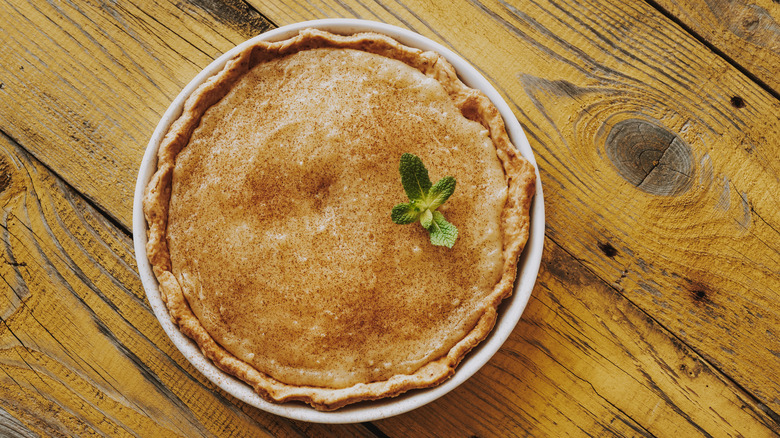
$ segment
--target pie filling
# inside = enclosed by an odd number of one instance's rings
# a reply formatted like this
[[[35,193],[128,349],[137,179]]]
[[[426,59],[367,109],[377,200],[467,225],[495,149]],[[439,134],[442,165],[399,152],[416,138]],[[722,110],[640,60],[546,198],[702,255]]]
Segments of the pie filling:
[[[449,377],[465,354],[490,333],[500,301],[511,293],[517,261],[528,234],[528,210],[534,187],[534,170],[512,147],[496,109],[483,94],[462,85],[447,62],[435,54],[406,47],[384,36],[369,34],[342,36],[307,29],[288,41],[260,43],[242,53],[192,95],[160,147],[157,172],[146,191],[145,210],[150,229],[147,250],[172,318],[218,367],[246,381],[269,401],[302,400],[319,409],[332,409],[357,401],[397,395],[407,390],[435,385]],[[420,156],[434,181],[449,174],[458,180],[454,195],[440,209],[461,232],[453,248],[433,246],[421,225],[396,225],[389,219],[392,206],[406,200],[398,172],[399,157],[405,152]]]

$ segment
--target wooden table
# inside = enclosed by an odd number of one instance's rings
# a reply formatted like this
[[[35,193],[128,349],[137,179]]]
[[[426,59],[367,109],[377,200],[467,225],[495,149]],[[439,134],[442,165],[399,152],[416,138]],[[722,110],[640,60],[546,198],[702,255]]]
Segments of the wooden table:
[[[117,1],[0,0],[0,200],[2,204],[2,290],[0,303],[0,435],[21,436],[391,436],[491,437],[496,436],[778,436],[780,427],[780,6],[777,0],[402,0],[275,0]],[[521,322],[499,353],[477,375],[443,398],[411,413],[372,423],[334,426],[297,422],[267,414],[230,397],[201,376],[171,344],[152,313],[139,280],[132,247],[131,210],[135,180],[144,149],[162,113],[186,82],[217,56],[247,38],[282,24],[324,17],[360,17],[410,28],[451,48],[476,65],[508,100],[534,148],[544,186],[547,216],[545,252],[536,288]]]

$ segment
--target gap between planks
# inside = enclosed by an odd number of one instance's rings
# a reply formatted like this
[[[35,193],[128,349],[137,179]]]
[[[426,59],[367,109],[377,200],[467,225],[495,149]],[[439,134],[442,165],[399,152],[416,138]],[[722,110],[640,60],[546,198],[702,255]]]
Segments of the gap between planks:
[[[716,365],[710,361],[699,351],[688,343],[642,308],[634,303],[631,299],[624,294],[616,284],[605,279],[589,267],[557,241],[548,236],[547,238],[579,264],[594,277],[621,296],[629,305],[642,314],[649,320],[650,320],[669,336],[695,353],[699,360],[718,372],[725,380],[732,384],[748,397],[768,416],[780,427],[780,414],[775,412],[742,385]]]
[[[713,44],[708,41],[701,35],[654,0],[644,0],[644,2],[657,11],[670,21],[675,24],[709,50],[714,54],[722,59],[757,85],[762,89],[775,98],[780,100],[780,91],[774,89],[736,61],[729,56],[723,51]],[[738,104],[732,103],[736,106]]]
[[[63,183],[68,189],[77,194],[91,207],[98,212],[113,226],[124,233],[127,237],[132,237],[132,231],[124,225],[114,216],[85,194],[79,191],[67,180],[52,168],[45,162],[41,160],[20,142],[4,130],[0,128],[0,136],[7,138],[10,142],[25,152],[28,156],[32,157],[48,172],[52,174],[55,178]]]

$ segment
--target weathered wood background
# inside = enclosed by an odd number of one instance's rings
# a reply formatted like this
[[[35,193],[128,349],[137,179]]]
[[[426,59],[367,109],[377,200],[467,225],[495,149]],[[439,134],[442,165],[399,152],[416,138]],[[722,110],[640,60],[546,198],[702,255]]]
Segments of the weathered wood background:
[[[780,429],[780,5],[776,0],[510,0],[394,1],[314,0],[82,1],[0,0],[0,200],[3,206],[0,320],[0,436],[453,436],[778,436]],[[494,359],[478,374],[444,398],[411,413],[367,424],[328,426],[291,421],[258,411],[221,392],[194,370],[168,340],[148,307],[136,270],[130,231],[134,184],[143,151],[160,116],[185,83],[219,54],[257,33],[292,22],[327,17],[360,17],[407,27],[448,46],[475,64],[508,100],[535,150],[544,186],[547,215],[546,249],[537,286],[520,325]]]

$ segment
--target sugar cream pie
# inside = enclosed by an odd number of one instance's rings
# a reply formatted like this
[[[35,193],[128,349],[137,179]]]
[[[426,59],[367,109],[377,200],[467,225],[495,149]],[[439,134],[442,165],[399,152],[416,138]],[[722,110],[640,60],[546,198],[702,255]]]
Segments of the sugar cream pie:
[[[529,235],[529,208],[535,185],[534,169],[512,146],[498,111],[484,94],[461,83],[451,65],[438,54],[407,47],[388,37],[370,32],[343,36],[309,28],[282,42],[259,42],[233,58],[189,97],[179,118],[173,123],[159,148],[157,170],[145,191],[144,210],[148,225],[148,256],[172,319],[216,366],[250,384],[263,398],[273,402],[303,401],[320,410],[332,410],[353,402],[394,396],[411,389],[435,386],[450,377],[463,357],[490,333],[497,316],[497,307],[513,290],[518,258]],[[458,180],[454,195],[440,209],[460,231],[454,248],[433,246],[421,225],[395,225],[389,217],[394,204],[406,201],[397,166],[403,153],[416,154],[425,164],[433,181],[450,174]]]

